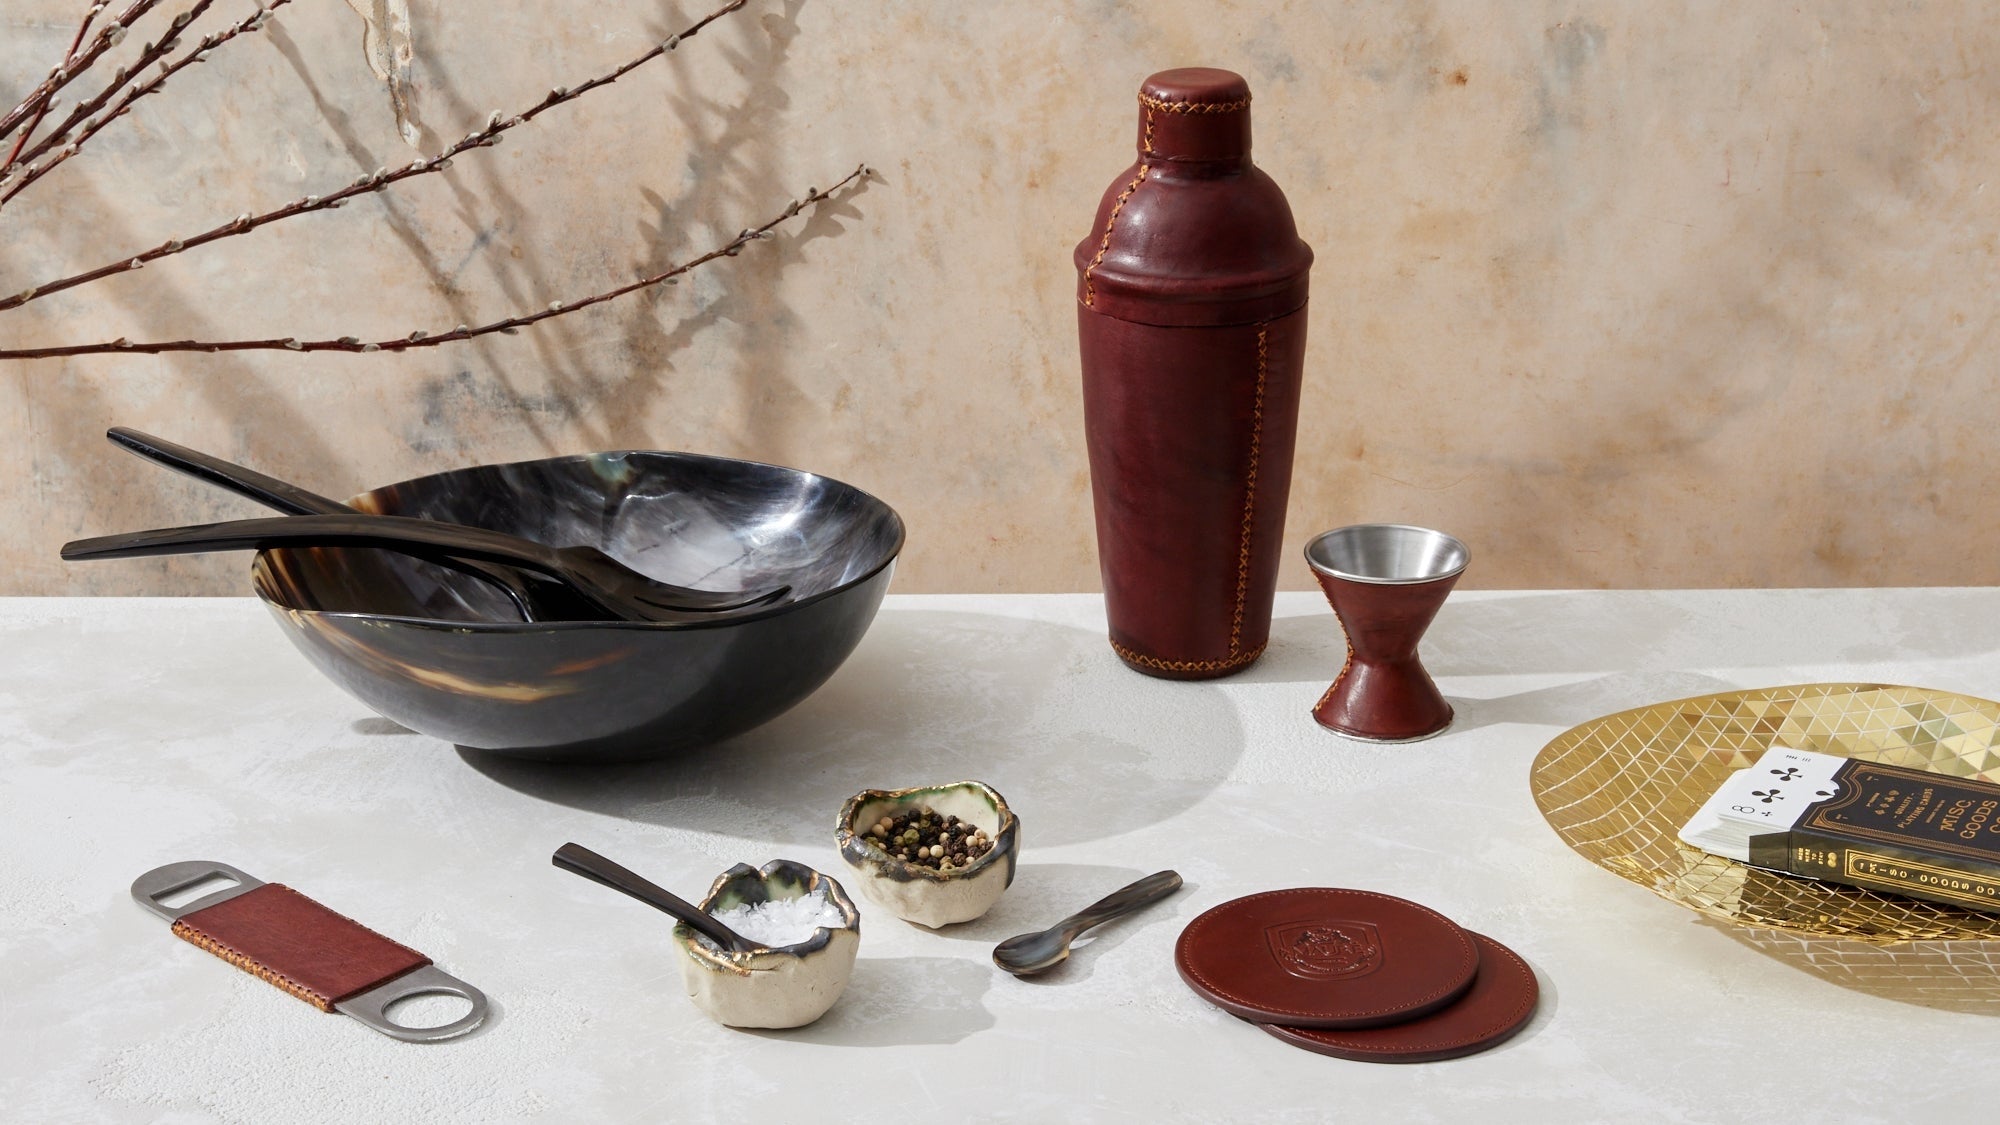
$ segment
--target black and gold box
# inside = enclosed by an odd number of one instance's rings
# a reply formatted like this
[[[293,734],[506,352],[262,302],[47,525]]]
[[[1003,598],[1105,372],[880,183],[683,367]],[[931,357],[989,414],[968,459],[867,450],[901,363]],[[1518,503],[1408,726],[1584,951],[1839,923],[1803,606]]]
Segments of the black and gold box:
[[[1689,844],[1763,868],[2000,914],[2000,784],[1796,750],[1773,748],[1751,768],[1735,772],[1679,834]]]

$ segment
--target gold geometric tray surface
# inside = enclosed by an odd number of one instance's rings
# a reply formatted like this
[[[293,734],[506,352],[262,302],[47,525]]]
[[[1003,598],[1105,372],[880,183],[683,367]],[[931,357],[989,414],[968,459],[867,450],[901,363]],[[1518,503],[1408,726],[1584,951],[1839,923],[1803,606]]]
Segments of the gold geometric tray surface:
[[[1750,766],[1772,744],[2000,782],[2000,703],[1921,688],[1835,682],[1722,693],[1642,707],[1587,722],[1562,734],[1539,752],[1531,772],[1531,788],[1542,815],[1568,846],[1591,861],[1668,899],[1714,919],[1805,935],[1885,945],[1902,941],[2000,940],[2000,916],[1769,872],[1694,849],[1675,834],[1732,770]]]

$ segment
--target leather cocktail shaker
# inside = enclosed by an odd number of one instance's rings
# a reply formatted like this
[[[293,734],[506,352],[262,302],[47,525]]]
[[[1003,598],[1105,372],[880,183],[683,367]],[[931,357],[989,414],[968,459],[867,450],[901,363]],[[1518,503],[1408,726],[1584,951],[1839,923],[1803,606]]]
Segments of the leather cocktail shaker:
[[[1290,480],[1305,337],[1310,249],[1299,239],[1288,203],[1275,182],[1251,164],[1250,93],[1242,76],[1223,70],[1189,67],[1154,74],[1139,90],[1138,160],[1106,190],[1090,233],[1075,249],[1085,416],[1099,555],[1113,649],[1132,668],[1161,678],[1196,679],[1227,675],[1255,661],[1267,643]]]

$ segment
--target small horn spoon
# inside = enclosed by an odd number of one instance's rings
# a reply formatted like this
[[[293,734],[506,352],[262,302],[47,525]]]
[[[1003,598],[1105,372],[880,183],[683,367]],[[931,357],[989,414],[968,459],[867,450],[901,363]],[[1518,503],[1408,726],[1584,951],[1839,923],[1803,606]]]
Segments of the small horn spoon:
[[[1085,931],[1137,911],[1171,895],[1182,887],[1182,879],[1177,872],[1166,870],[1147,876],[1116,891],[1046,930],[1015,936],[1000,943],[993,951],[993,960],[998,967],[1017,976],[1033,975],[1050,969],[1067,958],[1072,942]]]
[[[724,950],[735,952],[750,952],[768,948],[743,936],[692,904],[609,859],[571,841],[561,846],[552,856],[553,865],[611,888],[665,912],[706,936]]]

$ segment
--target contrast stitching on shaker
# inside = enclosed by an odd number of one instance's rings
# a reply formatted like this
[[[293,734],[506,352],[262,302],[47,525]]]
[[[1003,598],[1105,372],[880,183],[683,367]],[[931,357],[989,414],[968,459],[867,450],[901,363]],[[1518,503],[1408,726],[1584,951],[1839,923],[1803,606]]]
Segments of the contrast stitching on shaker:
[[[1180,102],[1163,100],[1140,93],[1139,102],[1150,110],[1181,114],[1219,114],[1239,111],[1247,108],[1251,102],[1249,96],[1228,103]]]
[[[1250,450],[1239,549],[1239,563],[1229,651],[1233,657],[1239,651],[1241,632],[1248,594],[1251,560],[1251,549],[1261,448],[1261,432],[1264,414],[1264,401],[1268,363],[1268,325],[1259,325],[1256,341],[1257,362]]]
[[[1215,671],[1231,668],[1250,663],[1259,657],[1266,648],[1262,645],[1246,653],[1236,654],[1224,659],[1199,661],[1171,661],[1141,654],[1113,640],[1111,644],[1118,655],[1131,662],[1155,669],[1178,672]]]
[[[231,946],[197,929],[184,920],[175,920],[171,931],[177,936],[245,971],[327,1012],[334,1012],[333,1001],[286,975],[270,968]]]
[[[1096,254],[1083,273],[1086,289],[1085,306],[1094,306],[1094,272],[1106,255],[1119,214],[1131,196],[1146,179],[1150,171],[1150,164],[1142,161],[1133,180],[1122,192],[1112,208]],[[1141,148],[1150,156],[1154,124],[1154,115],[1148,111]]]

